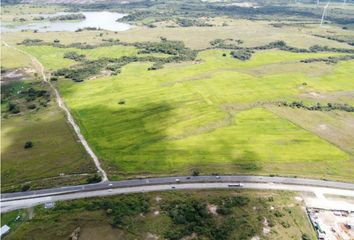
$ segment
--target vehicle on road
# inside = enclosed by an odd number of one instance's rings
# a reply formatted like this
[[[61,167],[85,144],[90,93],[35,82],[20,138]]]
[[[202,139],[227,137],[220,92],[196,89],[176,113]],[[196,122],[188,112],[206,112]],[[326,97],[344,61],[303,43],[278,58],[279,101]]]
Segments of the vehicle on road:
[[[228,187],[242,187],[245,185],[241,183],[236,183],[234,184],[228,184]]]

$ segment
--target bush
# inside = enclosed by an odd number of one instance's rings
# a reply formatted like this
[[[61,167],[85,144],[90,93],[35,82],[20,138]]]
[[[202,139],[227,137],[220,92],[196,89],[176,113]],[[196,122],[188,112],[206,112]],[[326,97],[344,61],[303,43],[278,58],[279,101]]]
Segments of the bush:
[[[102,178],[100,175],[96,174],[92,175],[94,176],[89,176],[87,179],[87,183],[96,183],[101,182]]]
[[[253,51],[246,49],[240,49],[242,50],[232,51],[231,52],[232,57],[243,61],[248,60],[251,58]]]
[[[30,188],[31,188],[29,184],[24,184],[23,186],[22,184],[21,191],[24,192],[30,190]]]
[[[283,222],[285,221],[281,222],[281,225],[285,228],[290,228],[290,224],[287,222]]]
[[[278,217],[283,217],[284,215],[284,213],[278,210],[277,209],[274,213],[275,216]]]
[[[28,149],[33,147],[33,145],[32,141],[28,141],[24,144],[24,148],[27,149]]]
[[[26,107],[29,109],[36,109],[37,106],[36,105],[32,103],[33,104],[30,104]]]
[[[227,215],[232,213],[232,209],[230,208],[228,208],[224,206],[221,206],[217,208],[217,213],[223,215]]]
[[[305,233],[303,234],[302,235],[301,239],[304,240],[310,240],[311,238]]]
[[[80,13],[76,14],[70,14],[60,15],[52,17],[49,18],[50,21],[59,21],[76,20],[81,20],[86,18],[84,14]]]
[[[18,105],[14,103],[9,102],[11,103],[9,103],[9,107],[8,109],[11,113],[16,114],[20,112],[20,109]]]
[[[195,169],[192,171],[192,176],[199,176],[200,173],[199,170]]]
[[[67,52],[64,54],[64,58],[73,59],[71,60],[77,61],[81,61],[85,60],[85,55],[76,53],[77,52],[69,51],[71,52]]]

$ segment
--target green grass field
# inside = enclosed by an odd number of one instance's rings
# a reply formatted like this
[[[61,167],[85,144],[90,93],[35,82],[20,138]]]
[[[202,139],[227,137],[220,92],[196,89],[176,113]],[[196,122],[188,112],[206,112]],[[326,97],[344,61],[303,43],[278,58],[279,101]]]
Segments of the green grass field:
[[[59,108],[52,94],[51,100],[46,108],[42,107],[38,110],[30,110],[26,109],[27,102],[24,98],[18,101],[23,105],[21,113],[12,116],[8,111],[8,103],[2,99],[1,110],[2,110],[1,129],[1,179],[2,191],[20,191],[23,184],[28,184],[32,189],[39,188],[46,188],[68,184],[72,184],[85,183],[88,177],[74,174],[88,173],[90,174],[95,173],[95,167],[81,145],[77,140],[71,127],[66,121],[64,114]],[[8,68],[28,68],[30,73],[35,71],[28,56],[6,47],[2,47],[1,58],[1,67]],[[26,86],[32,84],[35,88],[39,88],[49,90],[49,87],[43,85],[31,74],[23,71],[24,76],[24,80],[20,80],[7,79],[2,82],[2,98],[6,90],[6,85],[17,85],[16,90],[13,94],[17,96],[22,89],[21,86]],[[33,141],[33,148],[29,149],[24,149],[24,144],[28,141]],[[62,172],[65,176],[59,176]]]
[[[85,152],[82,146],[78,144],[74,134],[67,123],[63,114],[57,107],[52,105],[43,110],[35,113],[27,113],[22,116],[11,117],[8,119],[2,119],[2,124],[1,139],[2,145],[1,149],[2,165],[1,171],[2,191],[16,187],[22,183],[29,182],[34,188],[36,184],[51,186],[49,184],[35,182],[47,178],[47,183],[51,181],[53,185],[60,185],[60,179],[49,179],[55,177],[59,177],[60,172],[68,175],[82,173],[91,173],[95,172],[95,167]],[[30,149],[24,149],[25,142],[32,140],[34,147]],[[64,176],[63,182],[67,181]]]
[[[31,65],[31,59],[26,55],[17,51],[12,51],[14,50],[10,48],[3,45],[1,45],[1,67],[11,69],[11,68],[30,67]]]
[[[77,200],[66,202],[57,202],[54,209],[46,210],[41,206],[35,208],[32,220],[28,220],[28,214],[18,211],[2,214],[1,218],[4,223],[12,222],[19,213],[22,217],[16,228],[4,239],[67,239],[76,228],[80,226],[80,238],[89,240],[98,239],[106,240],[117,239],[150,239],[163,238],[167,232],[180,229],[189,224],[175,224],[164,207],[177,201],[181,204],[189,204],[193,201],[198,201],[205,210],[206,218],[214,224],[207,226],[200,225],[206,234],[210,231],[214,231],[235,219],[236,223],[227,235],[223,234],[223,239],[249,239],[257,235],[263,239],[300,239],[304,233],[311,239],[316,239],[315,234],[305,214],[302,203],[295,200],[295,194],[287,192],[256,191],[246,190],[239,191],[229,190],[207,190],[205,191],[182,191],[147,193],[143,195],[139,194],[131,194],[123,196]],[[248,200],[246,205],[233,207],[229,214],[221,214],[217,212],[220,207],[220,199],[227,199],[234,197],[242,197]],[[111,227],[114,216],[111,209],[106,210],[103,204],[104,200],[108,203],[117,203],[113,205],[122,212],[126,212],[119,227]],[[138,206],[142,198],[148,207],[148,211],[140,212]],[[263,235],[262,228],[269,228],[269,233]],[[221,239],[213,237],[207,239]],[[126,209],[131,209],[127,213]],[[245,238],[245,234],[250,235]]]
[[[231,58],[229,50],[209,49],[211,40],[232,38],[242,40],[241,47],[251,47],[263,45],[273,41],[284,40],[290,46],[307,48],[315,44],[331,47],[353,49],[347,43],[324,38],[333,35],[350,39],[353,35],[351,31],[332,24],[324,29],[313,23],[296,24],[291,21],[284,21],[281,27],[272,26],[273,21],[236,19],[219,16],[207,18],[214,27],[166,27],[171,19],[158,23],[154,29],[138,26],[123,32],[98,31],[64,32],[58,34],[29,31],[3,34],[3,39],[14,45],[26,39],[40,39],[47,42],[58,40],[63,44],[78,42],[93,44],[103,43],[105,39],[119,39],[124,42],[160,41],[162,36],[170,40],[182,40],[189,48],[201,50],[195,62],[170,63],[156,71],[146,71],[153,63],[143,62],[130,63],[122,68],[122,73],[116,76],[109,76],[104,71],[91,79],[78,84],[66,79],[59,79],[58,87],[90,145],[101,160],[111,179],[120,179],[132,177],[189,174],[196,168],[203,174],[274,174],[354,181],[354,157],[351,143],[354,138],[347,130],[352,128],[353,114],[334,111],[322,112],[299,110],[299,115],[290,108],[279,108],[273,101],[302,101],[307,105],[325,104],[329,102],[354,104],[354,61],[343,61],[336,64],[327,64],[323,62],[301,63],[302,59],[338,56],[344,54],[332,52],[310,53],[296,53],[277,50],[256,51],[250,60],[242,61]],[[94,60],[104,57],[115,58],[138,55],[138,48],[118,45],[91,49],[59,48],[48,46],[16,46],[31,54],[44,64],[47,73],[65,67],[75,67],[76,61],[62,58],[66,52],[74,51]],[[153,18],[145,18],[142,22],[155,22]],[[17,14],[16,9],[9,8],[10,14]],[[155,53],[149,55],[168,56]],[[118,104],[123,99],[126,104]],[[49,12],[54,9],[42,9]]]
[[[111,177],[116,178],[147,175],[189,174],[196,167],[203,174],[217,173],[222,174],[243,173],[295,175],[313,177],[352,180],[354,162],[351,154],[333,145],[301,127],[262,108],[258,103],[280,100],[297,100],[301,94],[315,91],[330,92],[354,89],[354,82],[352,78],[354,61],[342,62],[330,68],[330,75],[326,72],[313,76],[309,71],[298,68],[286,73],[277,72],[276,69],[301,59],[338,55],[334,53],[317,53],[303,54],[278,51],[265,51],[256,53],[251,60],[244,62],[222,56],[223,50],[207,50],[199,54],[200,63],[191,63],[171,64],[158,71],[147,71],[148,63],[134,63],[124,67],[121,76],[106,77],[78,84],[68,80],[60,81],[60,90],[79,123],[83,132],[93,148],[103,162]],[[267,69],[259,74],[250,74],[253,69],[263,68]],[[118,105],[120,99],[126,99],[126,105]]]
[[[68,52],[76,52],[79,54],[83,54],[89,59],[95,60],[101,58],[105,57],[110,58],[119,58],[123,56],[138,56],[138,49],[132,46],[122,46],[118,45],[116,46],[102,47],[91,49],[62,48],[58,48],[50,46],[20,46],[21,49],[27,52],[29,52],[34,56],[49,70],[54,70],[65,67],[68,67],[77,63],[73,60],[64,58],[64,54]],[[159,57],[169,56],[168,55],[156,53],[148,55]],[[139,56],[146,56],[149,54],[139,54]]]

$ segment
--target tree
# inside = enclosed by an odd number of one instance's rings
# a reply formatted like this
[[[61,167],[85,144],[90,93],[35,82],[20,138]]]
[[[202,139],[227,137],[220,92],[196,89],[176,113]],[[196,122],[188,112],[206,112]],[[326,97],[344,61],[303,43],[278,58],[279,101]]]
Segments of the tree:
[[[97,183],[101,181],[102,179],[102,177],[97,174],[92,175],[94,176],[89,176],[87,179],[87,183]]]
[[[25,149],[32,148],[33,146],[33,145],[32,141],[27,141],[24,146]]]
[[[199,170],[195,169],[192,171],[192,175],[195,176],[199,176],[200,173]]]
[[[24,191],[22,192],[27,191],[30,189],[30,185],[28,184],[24,184],[23,186],[22,184],[21,191]]]
[[[304,240],[310,240],[311,238],[305,233],[303,234],[302,235],[301,239]]]

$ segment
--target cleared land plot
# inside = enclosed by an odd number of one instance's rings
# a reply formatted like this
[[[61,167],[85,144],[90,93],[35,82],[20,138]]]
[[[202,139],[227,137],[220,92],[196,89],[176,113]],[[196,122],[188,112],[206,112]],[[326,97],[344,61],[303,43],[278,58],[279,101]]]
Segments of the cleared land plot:
[[[276,114],[281,117],[287,119],[296,124],[314,133],[324,139],[336,145],[342,149],[352,154],[354,153],[354,113],[350,113],[338,111],[325,112],[319,111],[308,111],[300,109],[269,107],[268,109]]]
[[[6,84],[17,86],[12,100],[2,99],[1,140],[1,173],[2,191],[20,191],[22,184],[27,183],[33,188],[37,188],[58,186],[67,184],[82,183],[86,181],[86,176],[74,175],[76,176],[67,176],[71,174],[92,173],[96,171],[95,167],[83,148],[76,138],[75,133],[71,130],[71,126],[67,123],[63,112],[60,111],[53,97],[53,93],[50,101],[47,107],[40,107],[40,109],[26,109],[29,104],[25,97],[20,98],[20,93],[24,87],[32,83],[38,88],[41,84],[31,76],[23,73],[24,81],[9,79],[5,80],[13,82],[2,82],[2,98],[5,94]],[[6,52],[2,51],[2,58],[1,67],[21,68],[31,66],[31,61],[29,57],[14,50],[6,48]],[[20,113],[16,115],[10,114],[7,110],[9,107],[9,102],[16,102],[22,108]],[[27,141],[33,141],[33,147],[28,149],[23,148]],[[50,90],[42,85],[41,89]],[[65,176],[59,177],[62,172]],[[37,107],[40,105],[36,102]]]
[[[1,45],[1,67],[10,69],[12,68],[29,67],[31,64],[31,59],[26,55],[17,51],[12,51],[14,50],[9,47],[7,47],[3,45]]]
[[[171,64],[158,71],[147,71],[148,63],[135,63],[127,65],[119,76],[101,78],[79,84],[66,80],[60,82],[60,88],[63,95],[91,145],[103,162],[113,178],[120,178],[128,176],[182,174],[190,174],[196,167],[203,174],[217,173],[221,174],[242,173],[295,175],[352,180],[352,172],[353,162],[350,155],[330,143],[290,122],[275,115],[259,106],[259,102],[299,99],[298,95],[317,90],[322,92],[354,89],[352,74],[354,61],[343,62],[334,66],[330,74],[314,76],[308,72],[295,69],[291,72],[282,73],[264,72],[257,76],[243,73],[264,66],[296,62],[302,59],[335,55],[337,53],[317,53],[303,54],[278,51],[265,51],[256,53],[249,61],[242,62],[231,58],[228,51],[218,50],[209,50],[199,53],[200,62],[193,63]],[[119,100],[124,99],[126,104],[118,104]],[[227,58],[221,55],[226,52]]]
[[[300,239],[305,234],[311,239],[315,239],[314,233],[305,213],[302,202],[296,202],[294,193],[284,192],[256,191],[244,190],[240,191],[228,190],[209,191],[183,191],[161,192],[142,194],[133,194],[104,198],[98,198],[56,203],[56,208],[46,210],[42,206],[35,208],[33,220],[29,220],[22,214],[22,220],[17,228],[6,239],[67,239],[79,226],[80,239],[101,239],[105,240],[118,239],[164,239],[174,233],[176,237],[183,230],[188,233],[192,230],[195,236],[204,237],[208,239],[250,239],[257,236],[263,239]],[[1,215],[2,220],[7,222],[16,217],[18,212]],[[189,234],[182,234],[182,236],[189,236]],[[192,226],[196,226],[194,232]],[[116,228],[111,225],[118,225]]]
[[[19,184],[27,182],[39,180],[45,178],[59,177],[60,173],[68,174],[89,173],[95,172],[94,165],[76,139],[62,112],[58,110],[57,106],[51,106],[46,109],[35,113],[28,113],[23,116],[17,116],[2,120],[1,142],[2,142],[1,154],[2,160],[1,177],[3,190],[13,186],[18,187]],[[33,141],[33,148],[25,150],[24,145],[26,141]],[[56,184],[60,184],[60,179],[56,179]]]

